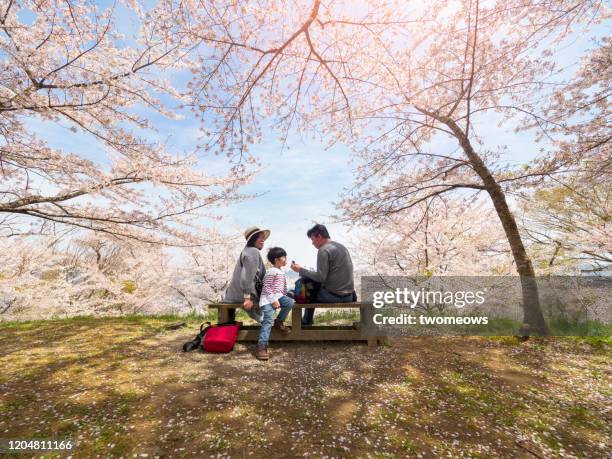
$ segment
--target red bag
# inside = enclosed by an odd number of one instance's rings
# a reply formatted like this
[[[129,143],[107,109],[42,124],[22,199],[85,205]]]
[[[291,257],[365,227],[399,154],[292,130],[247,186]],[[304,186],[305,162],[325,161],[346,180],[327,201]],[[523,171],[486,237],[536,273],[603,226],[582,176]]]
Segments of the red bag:
[[[242,324],[241,322],[236,322],[234,323],[215,325],[208,327],[202,340],[202,346],[205,351],[220,353],[227,353],[231,352],[237,339],[238,332]]]

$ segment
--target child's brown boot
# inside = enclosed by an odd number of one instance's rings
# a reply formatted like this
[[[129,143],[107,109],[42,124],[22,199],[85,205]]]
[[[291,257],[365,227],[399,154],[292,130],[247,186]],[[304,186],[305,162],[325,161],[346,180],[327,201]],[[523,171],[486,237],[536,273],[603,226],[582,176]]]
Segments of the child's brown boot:
[[[277,319],[275,319],[273,327],[273,329],[277,330],[284,334],[289,334],[291,330],[290,329],[289,327],[285,326],[282,322]]]
[[[269,359],[269,355],[267,350],[267,346],[263,345],[257,345],[255,356],[258,360],[267,360]]]

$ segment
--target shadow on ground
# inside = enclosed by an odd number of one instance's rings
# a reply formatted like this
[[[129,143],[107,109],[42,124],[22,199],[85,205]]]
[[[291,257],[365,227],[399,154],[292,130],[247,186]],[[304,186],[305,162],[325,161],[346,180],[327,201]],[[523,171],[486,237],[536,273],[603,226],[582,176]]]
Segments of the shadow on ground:
[[[70,438],[78,442],[73,457],[124,457],[136,455],[167,457],[219,456],[224,457],[443,457],[605,457],[610,447],[609,381],[611,367],[609,349],[598,350],[574,341],[557,339],[530,341],[520,346],[511,339],[471,338],[396,338],[390,347],[369,348],[360,343],[272,343],[270,362],[255,361],[250,346],[239,343],[230,355],[179,352],[182,344],[193,337],[196,327],[165,332],[163,320],[85,319],[0,327],[0,429],[2,438]]]

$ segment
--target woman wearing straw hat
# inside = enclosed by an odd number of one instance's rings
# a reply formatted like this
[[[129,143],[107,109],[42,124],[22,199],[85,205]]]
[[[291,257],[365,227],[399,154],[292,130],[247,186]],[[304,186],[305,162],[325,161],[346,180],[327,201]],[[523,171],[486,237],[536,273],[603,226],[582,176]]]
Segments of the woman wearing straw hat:
[[[242,303],[244,308],[250,316],[257,320],[258,315],[256,310],[258,303],[261,290],[261,283],[266,270],[263,260],[260,254],[266,240],[270,234],[269,230],[263,230],[256,226],[247,229],[244,233],[245,238],[247,242],[241,253],[234,269],[232,277],[224,298],[224,301],[228,303]]]

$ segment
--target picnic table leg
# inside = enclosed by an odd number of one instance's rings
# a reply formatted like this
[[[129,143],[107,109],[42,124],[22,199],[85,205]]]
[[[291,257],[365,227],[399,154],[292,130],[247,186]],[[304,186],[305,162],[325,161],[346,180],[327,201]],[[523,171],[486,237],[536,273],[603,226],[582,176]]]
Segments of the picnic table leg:
[[[302,309],[296,302],[292,309],[292,335],[296,336],[300,335],[302,330],[301,326],[302,316]]]
[[[236,314],[236,310],[235,308],[231,308],[227,310],[228,312],[227,322],[231,322],[235,321]]]

